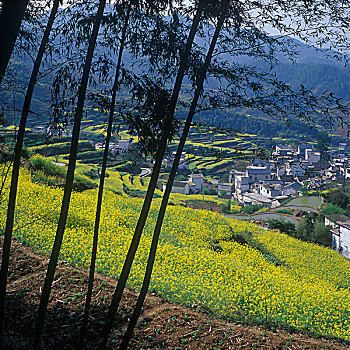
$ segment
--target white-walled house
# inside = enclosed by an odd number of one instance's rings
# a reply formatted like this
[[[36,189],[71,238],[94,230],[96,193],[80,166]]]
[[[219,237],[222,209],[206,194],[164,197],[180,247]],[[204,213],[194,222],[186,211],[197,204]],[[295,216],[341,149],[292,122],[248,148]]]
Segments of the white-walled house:
[[[275,150],[273,153],[274,156],[287,157],[289,157],[293,155],[294,154],[294,150],[284,145],[276,145]]]
[[[260,183],[259,184],[259,194],[261,194],[263,196],[270,198],[274,198],[279,196],[282,194],[281,187],[283,187],[279,184]]]
[[[260,205],[264,207],[273,208],[279,206],[280,204],[278,200],[273,198],[269,198],[265,196],[258,194],[259,193],[244,192],[243,194],[242,192],[242,197],[241,202],[242,202],[244,206],[255,205]]]
[[[350,260],[350,218],[342,214],[336,214],[329,216],[325,217],[325,225],[331,227],[332,239],[332,249],[336,250]]]
[[[132,143],[133,138],[129,138],[131,139],[119,140],[116,143],[112,142],[109,145],[109,149],[112,153],[113,154],[117,154],[124,153],[128,151]],[[97,143],[96,142],[95,147],[96,150],[105,148],[105,144],[103,143]]]
[[[321,157],[320,153],[315,151],[311,149],[306,149],[305,152],[305,160],[309,163],[319,163],[320,161],[320,157]]]
[[[132,139],[128,139],[124,140],[118,140],[118,143],[116,145],[116,149],[117,149],[119,153],[123,153],[128,151],[131,145],[132,141]]]
[[[285,185],[282,190],[282,194],[288,196],[295,195],[299,195],[300,192],[303,186],[304,185],[298,182],[293,182],[293,183]]]
[[[249,165],[244,172],[231,172],[234,176],[235,192],[234,197],[239,200],[242,200],[241,195],[244,193],[249,191],[252,184],[257,183],[263,181],[267,182],[272,181],[273,177],[271,173],[271,170],[269,165],[265,163],[260,163],[262,164]]]
[[[195,184],[195,190],[196,192],[200,192],[202,189],[203,183],[204,181],[203,174],[190,174],[189,177],[189,181]]]
[[[190,163],[186,162],[186,152],[182,152],[180,158],[178,169],[182,169],[189,170],[189,164]],[[173,163],[174,157],[175,159],[176,152],[172,152],[172,154],[165,158],[164,159],[163,161],[166,165],[167,166],[171,167]]]
[[[300,144],[302,145],[298,145],[298,149],[297,152],[298,156],[302,159],[305,159],[306,153],[305,151],[309,149],[309,150],[313,150],[313,145],[307,144]]]
[[[224,197],[229,198],[231,198],[232,194],[232,183],[218,183],[218,196],[222,196],[220,195],[224,194]]]
[[[174,181],[174,182],[172,186],[171,193],[178,193],[187,195],[194,194],[196,193],[195,189],[196,185],[190,181]],[[163,192],[165,192],[166,187],[167,183],[165,182],[163,182]]]
[[[333,238],[334,236],[334,249],[338,250],[339,252],[347,258],[350,259],[350,221],[346,221],[348,222],[336,222],[339,226],[339,235],[338,237],[335,233],[332,238],[332,247],[333,245]]]

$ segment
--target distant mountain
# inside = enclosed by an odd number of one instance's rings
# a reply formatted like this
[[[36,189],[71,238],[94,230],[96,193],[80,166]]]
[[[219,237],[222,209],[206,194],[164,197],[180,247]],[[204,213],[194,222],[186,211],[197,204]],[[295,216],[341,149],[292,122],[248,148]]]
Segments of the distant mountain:
[[[350,68],[344,66],[344,62],[336,60],[332,57],[336,55],[335,51],[327,50],[320,51],[295,39],[287,38],[282,40],[290,40],[292,44],[296,47],[298,54],[294,63],[287,59],[283,52],[276,53],[276,58],[278,62],[272,69],[265,63],[261,60],[255,60],[245,56],[241,56],[235,59],[237,63],[254,66],[262,70],[270,70],[275,73],[279,79],[291,85],[292,87],[297,88],[302,84],[316,93],[322,93],[326,91],[332,91],[335,95],[350,101]],[[256,115],[252,112],[246,122],[242,113],[238,113],[235,118],[231,118],[235,113],[231,111],[227,111],[226,118],[221,110],[216,116],[220,114],[222,118],[213,118],[218,120],[223,118],[225,120],[224,124],[235,129],[243,128],[245,132],[260,132],[255,128],[261,126],[260,133],[265,134],[264,130],[266,130],[266,136],[271,137],[271,129],[266,127],[269,122],[260,116]],[[38,118],[42,121],[48,121],[50,96],[49,95],[49,87],[51,84],[51,78],[47,75],[36,89],[32,106],[32,110],[38,114],[33,114],[30,120],[32,124],[38,123]],[[12,75],[21,77],[23,86],[26,86],[26,82],[29,78],[32,64],[29,60],[24,60],[15,56],[12,60]],[[14,94],[5,91],[0,93],[0,98],[10,102],[10,111],[12,109],[14,96],[18,110],[20,110],[22,105],[23,97],[20,93]],[[295,123],[294,130],[293,134],[301,133],[307,135],[305,124]],[[204,123],[206,119],[209,123],[213,122],[212,114],[202,113],[200,118]],[[214,79],[210,78],[207,83],[207,87],[215,89],[218,84]],[[277,132],[283,129],[285,132],[285,127],[281,128],[281,122],[277,121],[273,123],[273,129]],[[124,56],[124,64],[129,65],[133,62],[132,57],[126,53]],[[227,60],[233,60],[230,56],[226,55]],[[6,112],[10,117],[13,112]],[[254,124],[255,130],[250,130]],[[290,129],[293,130],[293,125]]]

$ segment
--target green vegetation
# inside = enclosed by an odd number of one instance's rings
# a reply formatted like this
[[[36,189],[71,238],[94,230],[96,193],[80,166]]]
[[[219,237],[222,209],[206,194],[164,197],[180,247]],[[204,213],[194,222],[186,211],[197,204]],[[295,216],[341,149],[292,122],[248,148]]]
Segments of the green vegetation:
[[[340,208],[344,209],[345,212],[349,214],[350,212],[350,185],[349,181],[347,181],[342,188],[338,188],[332,189],[323,193],[324,198],[329,202],[334,205]]]
[[[295,237],[296,235],[296,228],[294,224],[293,223],[280,220],[269,220],[268,223],[268,228],[271,229],[278,229],[280,232],[285,233],[291,236]]]
[[[286,206],[307,207],[312,208],[319,209],[322,204],[322,198],[317,196],[304,196],[300,197],[294,198],[286,204]]]
[[[245,214],[251,214],[255,213],[264,208],[262,205],[252,204],[254,205],[251,205],[243,207],[242,212]]]
[[[349,262],[335,251],[272,231],[263,230],[254,224],[233,220],[227,220],[221,215],[207,211],[193,210],[177,206],[170,206],[164,222],[151,288],[170,300],[187,304],[197,303],[217,314],[237,321],[256,322],[306,330],[319,334],[348,339],[348,327],[350,298],[349,289]],[[21,171],[18,209],[21,214],[16,217],[15,232],[17,238],[41,252],[50,252],[59,205],[63,190],[32,183],[29,172]],[[108,191],[104,195],[105,206],[101,218],[101,232],[97,266],[98,271],[118,277],[142,203],[142,199],[121,197]],[[74,192],[60,258],[76,266],[87,267],[89,260],[89,249],[92,236],[94,204],[96,200],[96,190],[90,190],[80,193]],[[153,227],[158,210],[159,200],[155,200],[129,280],[129,287],[139,288],[141,284]],[[0,213],[0,225],[2,229],[6,218],[5,204],[3,201]],[[39,214],[42,220],[36,220]],[[7,180],[6,192],[9,184]]]
[[[301,219],[296,227],[293,223],[280,220],[270,220],[268,223],[268,229],[278,229],[279,231],[301,240],[308,242],[312,242],[328,247],[332,246],[332,239],[329,227],[325,226],[323,222],[323,217],[318,215],[314,213],[307,213],[304,218]]]
[[[328,216],[338,214],[345,214],[346,210],[334,204],[328,203],[327,203],[325,207],[322,210],[323,215]]]
[[[65,179],[67,171],[66,167],[57,165],[48,159],[38,154],[37,154],[29,159],[29,164],[30,168],[34,170],[32,173],[33,181],[46,184],[52,186],[63,186],[65,182]],[[74,177],[74,182],[73,187],[75,190],[82,191],[88,189],[94,188],[97,186],[92,179],[88,178],[87,176],[80,173],[76,173]]]

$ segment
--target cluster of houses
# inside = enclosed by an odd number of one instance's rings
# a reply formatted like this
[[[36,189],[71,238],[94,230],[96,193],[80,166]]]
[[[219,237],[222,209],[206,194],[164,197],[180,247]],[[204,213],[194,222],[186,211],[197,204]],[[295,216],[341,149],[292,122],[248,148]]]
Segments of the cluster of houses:
[[[233,169],[230,173],[229,181],[233,186],[233,198],[245,206],[254,204],[261,205],[265,207],[273,208],[278,206],[291,196],[295,196],[300,195],[304,185],[309,189],[316,189],[329,182],[343,178],[350,178],[350,168],[349,155],[345,151],[345,144],[340,144],[338,150],[332,150],[328,152],[329,161],[321,161],[321,154],[315,150],[312,145],[299,145],[297,150],[283,146],[277,145],[269,160],[253,160],[251,164],[243,172]]]
[[[116,141],[118,142],[111,142],[109,145],[109,150],[114,156],[120,154],[127,152],[130,149],[133,139],[131,138],[127,139],[123,139],[125,140],[120,139]],[[104,143],[97,143],[95,144],[95,148],[96,150],[100,149],[104,149]]]
[[[254,204],[261,205],[265,207],[273,208],[279,205],[291,196],[299,196],[304,186],[310,189],[316,189],[329,182],[344,178],[350,178],[350,164],[349,155],[345,150],[346,144],[340,144],[338,149],[328,151],[329,161],[321,161],[321,154],[310,144],[299,145],[297,149],[293,149],[282,145],[277,145],[271,157],[267,160],[254,159],[248,167],[243,171],[232,169],[229,175],[229,183],[216,183],[218,190],[218,194],[224,197],[233,199],[245,206]],[[204,179],[202,174],[191,174],[187,181],[178,181],[173,184],[172,193],[195,194],[202,190]],[[186,160],[186,153],[182,152],[179,168],[188,170],[189,166]],[[172,166],[173,155],[164,160],[166,165]]]

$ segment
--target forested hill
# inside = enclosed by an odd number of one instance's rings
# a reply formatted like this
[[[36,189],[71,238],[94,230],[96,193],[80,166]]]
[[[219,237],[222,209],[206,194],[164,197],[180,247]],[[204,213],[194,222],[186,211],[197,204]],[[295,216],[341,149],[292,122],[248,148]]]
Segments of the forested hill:
[[[283,53],[277,53],[277,62],[272,69],[278,78],[297,89],[301,84],[319,94],[326,91],[332,92],[338,97],[350,101],[350,67],[346,67],[343,62],[332,58],[336,53],[332,51],[320,51],[295,39],[288,38],[296,48],[299,54],[293,63],[285,57]],[[297,121],[293,121],[290,126],[278,120],[272,120],[268,117],[253,111],[238,111],[219,110],[201,113],[195,117],[199,122],[228,127],[243,132],[258,133],[262,136],[269,137],[282,136],[286,134],[290,136],[314,136],[318,133],[316,129],[310,132],[310,128],[306,125]],[[34,113],[30,116],[29,126],[47,121],[50,109],[50,97],[49,88],[53,79],[48,75],[39,81],[35,92],[31,108]],[[13,56],[10,73],[21,81],[22,91],[26,86],[26,80],[30,74],[32,65],[31,60]],[[8,115],[11,123],[13,122],[13,108],[15,99],[18,114],[21,109],[23,101],[23,96],[22,92],[13,93],[9,91],[0,92],[0,101],[5,99],[8,103],[6,114]],[[235,59],[239,64],[253,66],[263,70],[271,70],[269,66],[261,61],[255,61],[248,57],[243,56]],[[218,84],[214,79],[209,79],[206,84],[206,88],[216,89]],[[133,64],[131,56],[125,53],[123,60],[126,66]],[[232,59],[227,54],[226,58]]]

